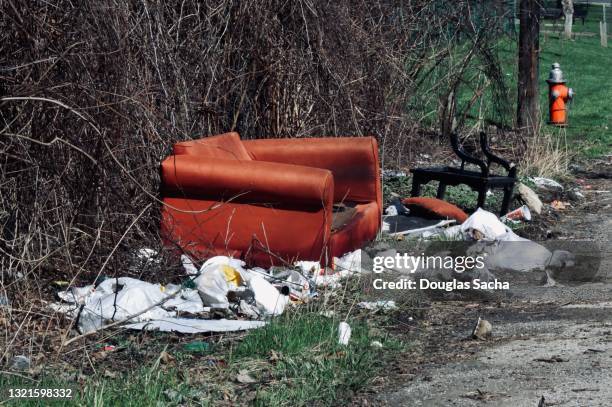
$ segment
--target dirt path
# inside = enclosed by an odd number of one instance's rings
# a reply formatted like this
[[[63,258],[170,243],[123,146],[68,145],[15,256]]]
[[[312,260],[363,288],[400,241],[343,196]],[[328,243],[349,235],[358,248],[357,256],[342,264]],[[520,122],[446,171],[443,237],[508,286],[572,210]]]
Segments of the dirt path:
[[[411,360],[399,361],[395,367],[399,372],[393,382],[387,384],[375,398],[375,405],[430,406],[537,406],[543,395],[547,406],[612,406],[612,215],[612,180],[608,178],[585,179],[592,191],[585,190],[586,200],[561,216],[555,227],[560,239],[595,240],[603,254],[603,259],[599,267],[598,281],[571,287],[534,287],[515,290],[513,298],[495,303],[472,303],[462,302],[433,304],[430,315],[437,315],[436,319],[428,322],[423,334],[419,335]],[[487,342],[467,340],[472,323],[479,315],[493,323],[493,338]],[[609,174],[610,163],[600,163]]]

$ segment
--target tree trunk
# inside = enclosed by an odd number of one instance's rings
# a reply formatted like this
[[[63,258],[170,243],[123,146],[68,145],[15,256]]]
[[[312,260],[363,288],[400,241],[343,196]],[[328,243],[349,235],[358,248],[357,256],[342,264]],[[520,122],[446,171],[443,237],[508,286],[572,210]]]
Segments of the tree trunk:
[[[564,26],[564,30],[566,39],[571,39],[572,34],[573,16],[574,11],[573,4],[573,0],[562,0],[562,8],[565,19]]]
[[[519,46],[519,51],[517,117],[517,124],[519,128],[526,128],[530,131],[535,132],[539,126],[540,119],[539,98],[539,88],[538,83],[539,75],[539,34],[540,2],[537,0],[520,0],[519,13],[520,23]]]

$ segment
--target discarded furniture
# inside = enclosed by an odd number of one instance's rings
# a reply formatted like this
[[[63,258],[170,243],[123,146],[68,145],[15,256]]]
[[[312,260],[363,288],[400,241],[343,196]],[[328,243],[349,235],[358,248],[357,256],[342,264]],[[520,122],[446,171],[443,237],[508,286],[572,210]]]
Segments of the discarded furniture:
[[[411,197],[419,197],[421,185],[426,184],[431,181],[439,181],[437,199],[443,199],[447,185],[457,185],[464,184],[478,192],[478,198],[477,207],[483,207],[486,199],[486,194],[489,189],[503,189],[504,193],[500,215],[507,213],[514,185],[517,180],[517,169],[515,165],[493,154],[490,149],[486,135],[483,131],[480,135],[480,146],[486,158],[486,162],[467,153],[461,144],[457,133],[452,133],[450,137],[453,150],[461,160],[460,168],[450,166],[412,169],[413,179]],[[490,170],[492,163],[500,164],[507,171],[507,175],[494,175]],[[481,171],[471,171],[464,168],[466,162],[477,165]]]
[[[174,152],[161,163],[162,195],[163,199],[161,233],[165,245],[175,247],[196,257],[204,258],[221,254],[245,259],[255,265],[264,266],[297,260],[316,260],[328,265],[333,258],[360,247],[376,236],[381,224],[382,195],[377,142],[371,137],[241,140],[237,132],[174,144]]]

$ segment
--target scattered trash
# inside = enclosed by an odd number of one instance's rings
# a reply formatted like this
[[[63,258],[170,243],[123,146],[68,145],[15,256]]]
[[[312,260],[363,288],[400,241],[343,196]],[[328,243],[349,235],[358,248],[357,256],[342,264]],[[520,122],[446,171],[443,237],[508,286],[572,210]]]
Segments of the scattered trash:
[[[381,349],[379,348],[383,348],[383,344],[379,341],[372,341],[370,345],[371,347]]]
[[[185,351],[195,353],[206,353],[210,351],[211,347],[209,343],[204,341],[194,341],[184,345],[183,348]]]
[[[411,213],[421,216],[428,217],[432,217],[438,219],[453,219],[460,223],[464,222],[469,216],[462,210],[456,206],[450,203],[437,198],[419,197],[413,197],[402,200],[402,203],[409,209]]]
[[[476,339],[484,340],[490,336],[492,332],[492,325],[488,321],[483,319],[479,317],[476,325],[473,330],[472,335],[473,338]]]
[[[159,359],[160,362],[164,364],[171,364],[175,362],[175,357],[171,355],[167,352],[166,351],[162,351],[160,354]]]
[[[563,210],[567,209],[568,206],[572,206],[568,203],[570,202],[565,202],[557,200],[555,200],[550,203],[550,205],[551,207],[556,210]]]
[[[200,272],[199,271],[189,256],[183,254],[182,256],[181,254],[181,262],[185,270],[186,275],[196,275]]]
[[[57,312],[65,313],[77,319],[76,325],[81,334],[89,333],[119,322],[125,322],[128,329],[188,333],[225,332],[254,329],[264,326],[268,317],[281,315],[291,300],[305,302],[318,295],[315,287],[322,285],[334,287],[339,285],[341,279],[355,273],[364,271],[361,267],[362,251],[356,250],[333,260],[333,274],[325,274],[331,270],[322,268],[318,262],[297,262],[294,267],[264,269],[260,268],[246,269],[244,261],[224,256],[218,256],[208,259],[198,270],[189,256],[181,256],[181,262],[187,275],[196,276],[193,280],[189,279],[183,285],[169,284],[155,284],[128,277],[108,278],[101,279],[94,284],[82,287],[73,287],[57,293],[62,302],[52,303],[48,306]],[[231,319],[232,315],[254,319],[250,320]],[[154,255],[151,251],[145,255]]]
[[[242,281],[239,269],[243,270],[242,267],[245,263],[225,256],[215,256],[206,261],[200,269],[200,274],[194,281],[202,299],[203,304],[215,308],[229,308],[229,303],[227,296],[229,290],[237,288]]]
[[[568,198],[573,201],[581,201],[585,199],[585,195],[581,192],[579,190],[573,189],[567,192],[567,194]]]
[[[379,310],[393,310],[397,308],[395,301],[391,300],[387,301],[383,300],[372,302],[362,302],[358,303],[359,307],[364,309],[376,311]]]
[[[188,318],[165,318],[154,320],[125,325],[129,329],[154,331],[187,333],[191,334],[195,333],[218,332],[228,332],[248,330],[262,327],[266,325],[265,321],[228,320],[226,319],[212,320]]]
[[[390,236],[395,236],[395,237],[407,235],[412,236],[417,236],[422,235],[427,232],[435,232],[446,226],[455,223],[455,220],[433,220],[415,216],[407,216],[400,215],[396,216],[386,216],[383,220],[382,231],[386,233]]]
[[[383,168],[382,173],[382,177],[385,179],[402,178],[407,177],[407,176],[406,172],[397,170],[388,170],[390,169],[384,170]]]
[[[534,177],[533,180],[536,186],[540,189],[541,189],[553,192],[563,192],[564,188],[560,183],[551,179],[540,177]]]
[[[289,300],[288,296],[284,295],[275,287],[260,275],[253,273],[248,273],[246,279],[247,283],[250,289],[253,291],[257,307],[266,315],[274,316],[282,314]]]
[[[461,231],[474,240],[479,240],[483,239],[490,240],[497,240],[502,239],[510,233],[513,234],[513,232],[497,218],[497,216],[490,212],[486,211],[479,207],[461,226]]]
[[[27,356],[23,355],[17,355],[12,358],[11,363],[11,369],[13,370],[24,371],[29,369],[31,365],[31,361],[30,360]]]
[[[116,346],[112,345],[104,345],[102,348],[103,351],[108,352],[114,351],[116,348]]]
[[[530,210],[539,215],[540,215],[543,207],[543,203],[538,196],[532,189],[525,185],[519,182],[518,189],[518,193],[520,197],[525,203],[529,208]]]
[[[361,264],[362,256],[362,249],[358,249],[354,251],[346,254],[340,258],[334,257],[333,261],[334,267],[333,265],[334,270],[339,271],[343,271],[351,273],[357,273],[362,272]]]
[[[250,376],[249,372],[246,370],[240,370],[236,377],[237,382],[244,384],[250,384],[255,383],[258,381],[257,380]]]
[[[559,356],[553,356],[549,358],[538,358],[534,359],[534,361],[547,363],[551,363],[568,362],[568,359],[564,359]]]
[[[500,220],[504,221],[506,219],[514,221],[520,221],[522,220],[531,221],[532,218],[531,213],[528,206],[524,205],[514,210],[503,216]]]
[[[339,337],[339,341],[338,339],[339,344],[344,345],[348,345],[351,335],[351,329],[348,323],[344,321],[343,321],[341,322],[340,322],[338,327]]]

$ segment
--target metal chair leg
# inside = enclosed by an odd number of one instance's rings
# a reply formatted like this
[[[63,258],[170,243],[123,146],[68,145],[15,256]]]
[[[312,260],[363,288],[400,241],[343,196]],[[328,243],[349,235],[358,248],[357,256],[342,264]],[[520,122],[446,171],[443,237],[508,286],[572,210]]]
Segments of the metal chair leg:
[[[440,181],[439,184],[436,197],[438,198],[436,199],[443,199],[445,194],[446,189],[446,185],[444,182]]]
[[[504,187],[504,194],[501,208],[500,212],[500,216],[502,216],[508,213],[509,206],[510,202],[512,196],[513,188],[512,186],[508,187]]]
[[[416,177],[413,178],[411,193],[411,197],[418,197],[420,193],[420,189],[421,183],[420,179],[416,179],[418,178]]]
[[[486,187],[482,187],[484,188],[479,189],[478,194],[477,208],[484,208],[484,205],[486,197],[487,188]]]

